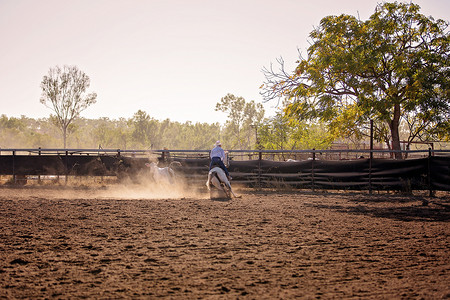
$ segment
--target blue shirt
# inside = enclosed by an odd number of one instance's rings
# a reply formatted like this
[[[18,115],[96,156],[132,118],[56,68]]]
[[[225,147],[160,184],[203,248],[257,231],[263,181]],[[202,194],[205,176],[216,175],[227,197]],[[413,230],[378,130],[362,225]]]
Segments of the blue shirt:
[[[210,155],[211,158],[216,157],[220,157],[222,161],[225,159],[225,153],[223,149],[219,146],[216,146],[211,150]]]

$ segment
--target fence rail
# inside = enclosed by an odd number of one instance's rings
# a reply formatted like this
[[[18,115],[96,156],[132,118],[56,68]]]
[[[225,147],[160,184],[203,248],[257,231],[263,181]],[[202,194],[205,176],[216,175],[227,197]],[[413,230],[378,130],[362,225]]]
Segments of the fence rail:
[[[58,148],[0,148],[0,155],[26,153],[29,155],[40,155],[44,154],[57,155],[96,155],[113,154],[130,156],[143,155],[151,155],[168,153],[169,154],[208,154],[211,150],[175,150],[171,149],[149,150],[136,149],[134,150],[112,149],[88,149],[70,148],[66,149]],[[399,150],[377,149],[372,150],[366,149],[330,149],[284,150],[262,150],[258,149],[244,150],[227,150],[227,152],[236,156],[239,155],[265,155],[282,154],[286,155],[307,154],[348,154],[346,153],[355,154],[386,154],[391,155],[395,153],[427,155],[430,151],[432,155],[450,155],[450,150],[435,150],[431,148],[424,150]]]

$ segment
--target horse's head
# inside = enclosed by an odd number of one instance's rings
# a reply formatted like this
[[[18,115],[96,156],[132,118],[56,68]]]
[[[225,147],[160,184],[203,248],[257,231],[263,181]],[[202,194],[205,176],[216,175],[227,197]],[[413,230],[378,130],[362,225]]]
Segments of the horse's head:
[[[149,163],[145,163],[145,167],[146,166],[150,168],[153,169],[157,167],[157,163],[153,162]]]

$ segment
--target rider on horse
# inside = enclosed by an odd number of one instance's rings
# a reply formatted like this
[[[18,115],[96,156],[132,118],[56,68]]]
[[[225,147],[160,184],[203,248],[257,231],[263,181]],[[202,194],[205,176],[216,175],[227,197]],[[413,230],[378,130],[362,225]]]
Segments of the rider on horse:
[[[215,147],[211,150],[210,155],[211,160],[210,167],[210,171],[214,166],[218,166],[222,169],[223,169],[229,180],[231,180],[232,179],[225,165],[224,166],[225,153],[223,149],[221,147],[221,143],[222,142],[218,141],[215,143]]]

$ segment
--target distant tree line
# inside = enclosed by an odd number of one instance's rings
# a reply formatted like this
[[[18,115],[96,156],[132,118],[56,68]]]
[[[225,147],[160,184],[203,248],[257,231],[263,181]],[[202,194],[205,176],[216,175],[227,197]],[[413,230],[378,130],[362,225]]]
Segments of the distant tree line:
[[[185,123],[171,121],[168,119],[160,121],[149,116],[146,112],[140,110],[130,119],[121,118],[117,119],[102,118],[94,119],[78,118],[74,120],[69,128],[66,143],[66,148],[113,149],[163,149],[164,147],[172,149],[209,149],[221,133],[221,126],[217,123],[213,124],[185,122]],[[54,123],[51,117],[34,119],[23,116],[19,118],[2,115],[0,119],[0,148],[63,148],[61,131]]]
[[[225,149],[242,150],[254,149],[285,150],[329,149],[335,142],[345,144],[350,148],[361,148],[363,143],[368,144],[368,140],[362,135],[356,138],[337,136],[332,133],[323,122],[311,122],[287,117],[281,109],[273,117],[264,117],[265,112],[262,105],[228,93],[216,105],[216,110],[227,114],[227,121],[223,124],[217,123],[183,122],[171,121],[170,119],[158,120],[152,117],[145,111],[139,110],[130,118],[111,119],[106,117],[96,119],[76,118],[67,126],[65,143],[59,121],[55,121],[55,116],[35,119],[24,116],[16,117],[0,116],[0,148],[63,148],[64,144],[69,148],[89,149],[160,150],[165,148],[173,150],[201,150],[210,149],[217,139],[221,141]],[[400,128],[400,135],[405,141],[410,133],[408,123],[404,122]],[[447,150],[448,146],[444,143],[435,147]]]
[[[246,102],[244,98],[228,94],[217,103],[216,110],[227,113],[228,118],[225,124],[216,123],[184,122],[171,121],[170,119],[158,120],[152,117],[145,111],[139,110],[130,118],[111,119],[106,117],[95,119],[89,119],[78,117],[71,121],[65,133],[61,130],[60,123],[55,122],[55,116],[35,119],[24,116],[16,117],[0,116],[0,148],[63,148],[64,144],[68,148],[99,149],[115,149],[130,150],[134,149],[149,150],[173,149],[194,150],[210,149],[216,141],[220,139],[226,149],[242,150],[255,149],[299,149],[326,148],[333,142],[322,127],[303,124],[291,125],[278,113],[276,117],[265,118],[263,106],[252,101]]]
[[[251,124],[249,119],[240,126],[230,119],[223,125],[219,123],[179,122],[168,119],[160,120],[153,118],[146,112],[140,110],[130,118],[111,119],[106,117],[95,119],[78,118],[69,126],[67,140],[67,148],[97,149],[100,147],[104,149],[118,149],[127,150],[138,149],[145,150],[150,149],[157,150],[166,149],[201,150],[210,149],[216,140],[221,139],[225,149],[243,150],[250,149],[286,150],[327,149],[337,142],[347,144],[349,148],[360,148],[364,139],[337,138],[330,133],[324,124],[319,123],[315,124],[299,121],[295,124],[282,116],[282,112],[277,113],[274,117],[260,119],[260,123]],[[0,115],[0,148],[63,148],[62,133],[51,117],[34,119],[24,116],[19,118]],[[407,137],[408,129],[405,123],[401,130],[401,135]],[[444,144],[435,148],[447,149],[448,145]]]

